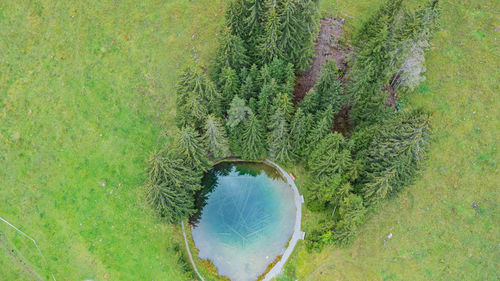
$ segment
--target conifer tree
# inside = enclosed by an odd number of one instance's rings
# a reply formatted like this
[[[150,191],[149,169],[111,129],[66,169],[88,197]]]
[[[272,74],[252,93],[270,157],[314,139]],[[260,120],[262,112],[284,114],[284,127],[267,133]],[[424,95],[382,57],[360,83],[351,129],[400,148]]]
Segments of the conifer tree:
[[[349,245],[353,240],[355,236],[360,225],[364,222],[366,211],[365,207],[363,205],[363,201],[361,197],[354,194],[350,194],[349,196],[345,197],[341,205],[339,210],[339,214],[341,219],[335,223],[334,230],[333,232],[336,243],[341,246]]]
[[[212,115],[209,115],[206,120],[204,128],[204,132],[203,139],[207,147],[208,152],[210,153],[213,158],[217,158],[229,155],[229,146],[227,137],[226,132],[219,119]]]
[[[330,106],[326,111],[321,114],[318,114],[320,119],[315,125],[312,130],[310,135],[308,137],[308,141],[309,145],[308,149],[308,153],[314,151],[316,145],[321,142],[322,139],[330,133],[332,132],[333,122],[333,111]]]
[[[249,117],[252,113],[251,109],[247,106],[246,105],[245,101],[238,96],[235,96],[232,101],[230,105],[230,107],[228,111],[228,116],[227,125],[231,128],[233,128],[239,125],[239,124],[246,123]]]
[[[298,72],[302,72],[309,66],[313,53],[311,49],[314,45],[314,39],[311,39],[311,35],[315,37],[316,29],[314,26],[315,17],[313,18],[309,17],[306,12],[310,13],[314,9],[316,8],[315,4],[311,5],[303,5],[301,1],[291,0],[285,0],[282,4],[280,13],[281,17],[280,22],[281,22],[280,29],[281,35],[280,46],[282,54],[283,54],[282,59],[293,64]]]
[[[294,157],[290,141],[288,126],[286,119],[286,113],[280,109],[276,110],[271,119],[270,128],[270,133],[268,138],[269,148],[269,153],[271,158],[278,161],[286,163],[293,159]]]
[[[279,94],[279,87],[274,79],[271,79],[269,83],[264,83],[258,99],[258,109],[259,117],[263,120],[269,120],[272,113],[272,102]]]
[[[245,101],[237,96],[235,96],[232,102],[228,111],[228,119],[226,123],[229,131],[229,135],[230,145],[232,152],[237,155],[241,155],[243,149],[242,145],[243,141],[243,135],[246,123],[249,117],[253,114],[251,109],[247,105],[246,107]]]
[[[312,114],[306,114],[302,108],[298,108],[292,120],[291,125],[290,133],[292,150],[293,150],[295,155],[299,158],[301,158],[306,155],[307,151],[308,143],[308,137],[312,129],[313,123],[314,122]]]
[[[238,71],[248,65],[249,61],[247,54],[247,50],[242,39],[237,35],[231,33],[231,30],[227,29],[224,29],[220,37],[218,47],[212,64],[211,71],[211,76],[214,81],[219,81],[221,73],[223,69],[228,67]]]
[[[428,137],[430,133],[428,115],[419,111],[401,113],[399,118],[387,121],[378,132],[374,139],[368,155],[368,160],[366,165],[365,184],[363,190],[365,201],[372,203],[402,189],[402,187],[408,184],[413,180],[420,163],[424,158],[428,142]]]
[[[255,63],[262,63],[258,58],[258,51],[259,41],[261,37],[264,33],[264,24],[266,20],[267,9],[267,5],[266,0],[247,0],[248,15],[245,19],[246,29],[247,34],[248,34],[246,42],[247,42],[249,52],[251,57]]]
[[[281,111],[281,113],[283,113],[284,120],[288,122],[290,121],[294,111],[294,107],[290,96],[286,93],[282,93],[277,95],[274,99],[272,109],[273,112]]]
[[[225,17],[226,25],[230,30],[232,34],[246,41],[248,35],[248,31],[246,27],[246,23],[245,20],[248,16],[248,10],[246,4],[246,0],[234,0],[229,2],[227,9]]]
[[[241,97],[248,101],[252,98],[257,98],[260,90],[260,87],[258,83],[259,72],[258,67],[254,64],[251,68],[247,75],[244,79],[241,88]]]
[[[222,100],[221,104],[223,112],[225,112],[229,109],[229,105],[232,100],[239,90],[239,80],[235,70],[229,67],[225,67],[222,71],[220,78],[220,82],[222,95]]]
[[[265,153],[265,131],[260,121],[255,114],[252,114],[249,119],[245,126],[245,130],[243,134],[243,143],[242,156],[246,159],[259,159],[263,157]]]
[[[200,184],[202,175],[200,171],[194,170],[186,166],[180,158],[164,150],[153,153],[148,162],[149,168],[148,179],[145,186],[148,200],[161,216],[165,218],[168,222],[174,223],[195,213],[194,202],[194,194],[202,188]]]
[[[210,165],[208,161],[202,139],[196,130],[189,126],[187,126],[182,128],[181,132],[178,134],[175,145],[176,151],[185,162],[187,166],[196,171],[207,171]]]
[[[206,114],[212,113],[217,115],[220,111],[220,105],[221,99],[220,95],[216,90],[215,86],[207,76],[198,68],[187,68],[181,75],[176,88],[177,98],[177,119],[179,127],[182,127],[187,125],[194,126],[198,129],[202,127]]]
[[[278,58],[282,56],[280,47],[279,46],[279,42],[281,35],[279,27],[280,27],[279,17],[276,10],[275,5],[270,8],[269,14],[267,18],[267,22],[265,24],[265,32],[261,39],[261,42],[259,46],[259,50],[260,56],[264,63],[269,63]]]

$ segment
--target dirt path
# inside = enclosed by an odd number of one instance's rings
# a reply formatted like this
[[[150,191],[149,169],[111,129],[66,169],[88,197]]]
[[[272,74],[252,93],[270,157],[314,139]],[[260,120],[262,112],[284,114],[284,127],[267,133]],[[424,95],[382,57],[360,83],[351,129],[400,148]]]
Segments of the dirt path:
[[[340,46],[339,41],[342,35],[344,21],[342,18],[336,19],[332,17],[320,19],[320,30],[316,40],[315,55],[310,69],[298,77],[294,91],[294,102],[296,103],[302,100],[309,90],[313,87],[317,80],[321,69],[324,63],[331,59],[333,59],[337,65],[338,69],[345,73],[346,67],[346,56],[350,51]]]
[[[194,262],[189,246],[187,238],[185,231],[185,229],[184,224],[182,219],[181,221],[181,225],[184,238],[186,249],[188,253],[190,261],[196,274],[197,274],[200,279],[200,280],[204,281],[204,279],[198,271],[198,270]]]

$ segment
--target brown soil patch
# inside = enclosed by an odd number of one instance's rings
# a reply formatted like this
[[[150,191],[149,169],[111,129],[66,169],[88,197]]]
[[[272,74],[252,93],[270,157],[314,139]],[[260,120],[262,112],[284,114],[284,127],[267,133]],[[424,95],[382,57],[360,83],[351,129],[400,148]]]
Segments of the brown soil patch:
[[[310,89],[315,85],[322,67],[328,60],[334,60],[339,70],[343,73],[347,71],[346,57],[350,50],[340,45],[339,40],[342,36],[344,20],[345,19],[329,17],[320,20],[320,30],[316,40],[315,51],[315,55],[310,69],[297,78],[293,94],[294,94],[294,103],[296,104],[301,101]]]

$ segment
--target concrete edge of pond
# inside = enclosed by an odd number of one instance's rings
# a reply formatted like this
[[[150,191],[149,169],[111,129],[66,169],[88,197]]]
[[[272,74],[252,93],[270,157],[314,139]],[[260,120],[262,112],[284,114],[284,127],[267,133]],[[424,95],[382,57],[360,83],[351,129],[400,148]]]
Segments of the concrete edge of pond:
[[[283,254],[281,259],[268,271],[263,280],[264,281],[269,281],[272,279],[277,277],[282,272],[283,268],[294,249],[298,241],[304,239],[305,233],[301,231],[301,212],[302,204],[304,201],[303,197],[300,195],[294,181],[288,173],[278,165],[271,161],[272,160],[265,159],[266,163],[272,166],[279,171],[286,180],[291,187],[294,193],[294,200],[296,208],[296,219],[294,227],[294,231],[291,238],[289,243]]]
[[[296,216],[294,228],[294,231],[289,242],[287,247],[282,255],[281,259],[267,272],[265,276],[262,280],[265,281],[269,281],[274,278],[278,277],[282,270],[288,259],[291,255],[298,241],[304,239],[305,233],[301,231],[301,215],[302,203],[304,203],[303,195],[301,196],[296,186],[294,181],[288,173],[278,165],[271,160],[265,159],[264,162],[269,165],[278,170],[293,190],[294,194],[294,201],[296,209]],[[204,281],[204,279],[198,271],[193,259],[189,246],[186,235],[183,221],[181,221],[181,225],[186,247],[190,260],[195,272],[202,281]],[[238,159],[232,158],[226,159],[220,159],[215,163],[226,161],[238,161]],[[255,162],[261,162],[260,160]]]

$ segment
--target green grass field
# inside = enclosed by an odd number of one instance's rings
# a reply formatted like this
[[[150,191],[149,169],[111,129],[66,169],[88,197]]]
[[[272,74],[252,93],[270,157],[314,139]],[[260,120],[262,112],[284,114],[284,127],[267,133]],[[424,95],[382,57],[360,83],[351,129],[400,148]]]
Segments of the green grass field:
[[[174,130],[173,119],[175,115],[173,87],[178,70],[196,57],[206,62],[216,45],[216,28],[222,25],[224,0],[171,1],[0,1],[0,215],[36,239],[45,257],[41,258],[33,244],[0,221],[0,280],[26,280],[49,279],[51,273],[60,280],[187,280],[175,250],[180,238],[179,229],[162,223],[145,203],[141,185],[144,181],[145,158],[164,138],[164,130]],[[353,246],[346,249],[325,248],[321,253],[308,253],[301,243],[291,259],[300,280],[495,280],[500,278],[499,168],[500,122],[500,2],[493,0],[442,0],[442,28],[435,36],[432,49],[427,56],[427,81],[413,94],[403,98],[404,106],[421,106],[433,112],[434,139],[426,166],[418,180],[398,197],[387,202],[367,220]],[[350,31],[382,1],[333,1],[321,1],[323,12],[345,17]]]

